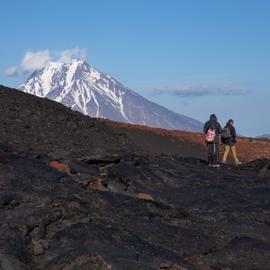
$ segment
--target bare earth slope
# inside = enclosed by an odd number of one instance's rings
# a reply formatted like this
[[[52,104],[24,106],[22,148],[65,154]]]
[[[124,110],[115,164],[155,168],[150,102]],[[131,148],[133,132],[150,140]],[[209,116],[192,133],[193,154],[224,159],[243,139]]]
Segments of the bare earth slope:
[[[149,154],[158,154],[162,153],[171,154],[179,154],[182,156],[206,159],[205,135],[201,133],[197,133],[175,130],[169,130],[157,128],[147,127],[139,125],[133,125],[109,121],[99,120],[105,122],[110,126],[114,127],[114,129],[122,131],[135,144]],[[239,137],[237,140],[237,152],[240,159],[244,162],[251,161],[257,159],[270,158],[270,139],[264,138],[260,138]],[[222,155],[225,146],[221,145],[220,150],[220,155]]]
[[[228,165],[217,169],[207,167],[204,160],[193,155],[197,149],[200,156],[204,154],[203,144],[193,138],[201,134],[169,134],[161,130],[146,130],[92,119],[71,111],[61,105],[51,101],[37,98],[8,88],[0,87],[0,228],[0,270],[7,270],[78,270],[99,269],[131,270],[135,269],[182,270],[204,269],[215,270],[269,269],[270,249],[270,163],[268,159],[255,160],[238,167]],[[179,152],[169,151],[172,138]],[[259,141],[261,154],[263,144],[268,150],[268,141]],[[247,139],[243,143],[252,143]]]
[[[168,154],[179,154],[187,157],[206,158],[206,152],[203,134],[180,131],[174,131],[127,124],[92,118],[73,111],[60,104],[47,99],[43,99],[11,89],[1,87],[0,112],[0,118],[1,140],[10,144],[19,150],[24,150],[52,155],[60,152],[61,157],[78,155],[79,156],[86,155],[90,152],[101,151],[103,149],[133,153],[137,151],[144,152],[154,155],[163,153]],[[239,138],[237,147],[241,161],[251,161],[259,158],[270,157],[270,140],[266,139],[243,138]]]

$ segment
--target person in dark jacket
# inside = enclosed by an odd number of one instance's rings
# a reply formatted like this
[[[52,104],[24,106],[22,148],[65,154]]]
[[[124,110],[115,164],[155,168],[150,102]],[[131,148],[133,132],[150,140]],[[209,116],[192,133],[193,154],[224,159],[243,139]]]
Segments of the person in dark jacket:
[[[221,126],[219,122],[218,123],[217,118],[215,114],[211,114],[209,120],[204,124],[203,131],[206,135],[206,140],[208,152],[208,160],[209,166],[217,167],[221,166],[217,163],[219,163],[219,146],[221,130]]]
[[[236,142],[236,132],[234,126],[233,127],[234,121],[231,119],[229,119],[226,125],[223,130],[224,130],[222,133],[224,132],[225,135],[221,137],[222,142],[225,146],[225,149],[223,157],[223,163],[225,164],[227,161],[227,157],[229,153],[229,152],[231,149],[234,159],[236,165],[240,165],[241,163],[238,158],[236,152],[236,146],[235,148]]]

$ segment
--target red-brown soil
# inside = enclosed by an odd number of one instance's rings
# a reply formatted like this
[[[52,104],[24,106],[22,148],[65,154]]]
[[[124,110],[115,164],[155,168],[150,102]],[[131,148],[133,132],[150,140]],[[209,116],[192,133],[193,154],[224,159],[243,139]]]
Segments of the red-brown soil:
[[[134,125],[104,120],[100,120],[105,122],[109,125],[117,129],[121,129],[133,141],[147,151],[158,154],[161,153],[168,153],[188,155],[190,156],[204,158],[206,154],[205,142],[203,133],[196,133],[184,131],[172,130],[168,130],[157,128],[153,128],[140,125]],[[247,137],[237,137],[237,151],[239,159],[245,162],[251,161],[257,159],[270,158],[270,139],[255,138]],[[224,147],[221,143],[220,154],[223,155]]]

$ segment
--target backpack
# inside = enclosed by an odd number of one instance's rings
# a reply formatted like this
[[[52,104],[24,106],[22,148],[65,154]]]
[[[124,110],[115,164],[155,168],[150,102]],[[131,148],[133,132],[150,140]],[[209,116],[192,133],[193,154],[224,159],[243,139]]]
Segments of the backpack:
[[[221,136],[222,139],[227,139],[231,137],[230,131],[229,127],[226,127],[222,129]]]
[[[206,142],[213,142],[215,139],[216,134],[215,129],[208,129],[207,134],[206,132],[206,137],[205,138]]]

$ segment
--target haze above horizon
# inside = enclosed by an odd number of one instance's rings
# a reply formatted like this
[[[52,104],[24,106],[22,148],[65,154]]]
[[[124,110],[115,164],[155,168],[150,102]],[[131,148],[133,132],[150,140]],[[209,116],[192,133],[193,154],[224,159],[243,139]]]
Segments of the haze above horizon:
[[[110,1],[51,1],[16,1],[1,3],[0,57],[0,84],[15,88],[24,81],[33,71],[42,67],[50,60],[59,61],[69,61],[73,58],[85,58],[89,64],[114,77],[128,87],[149,99],[176,112],[192,117],[203,122],[207,121],[210,114],[215,113],[223,126],[228,118],[234,118],[238,133],[250,136],[270,134],[270,108],[269,103],[270,71],[270,1],[263,0],[255,1],[248,0],[208,1],[149,0],[145,1],[118,0]]]

